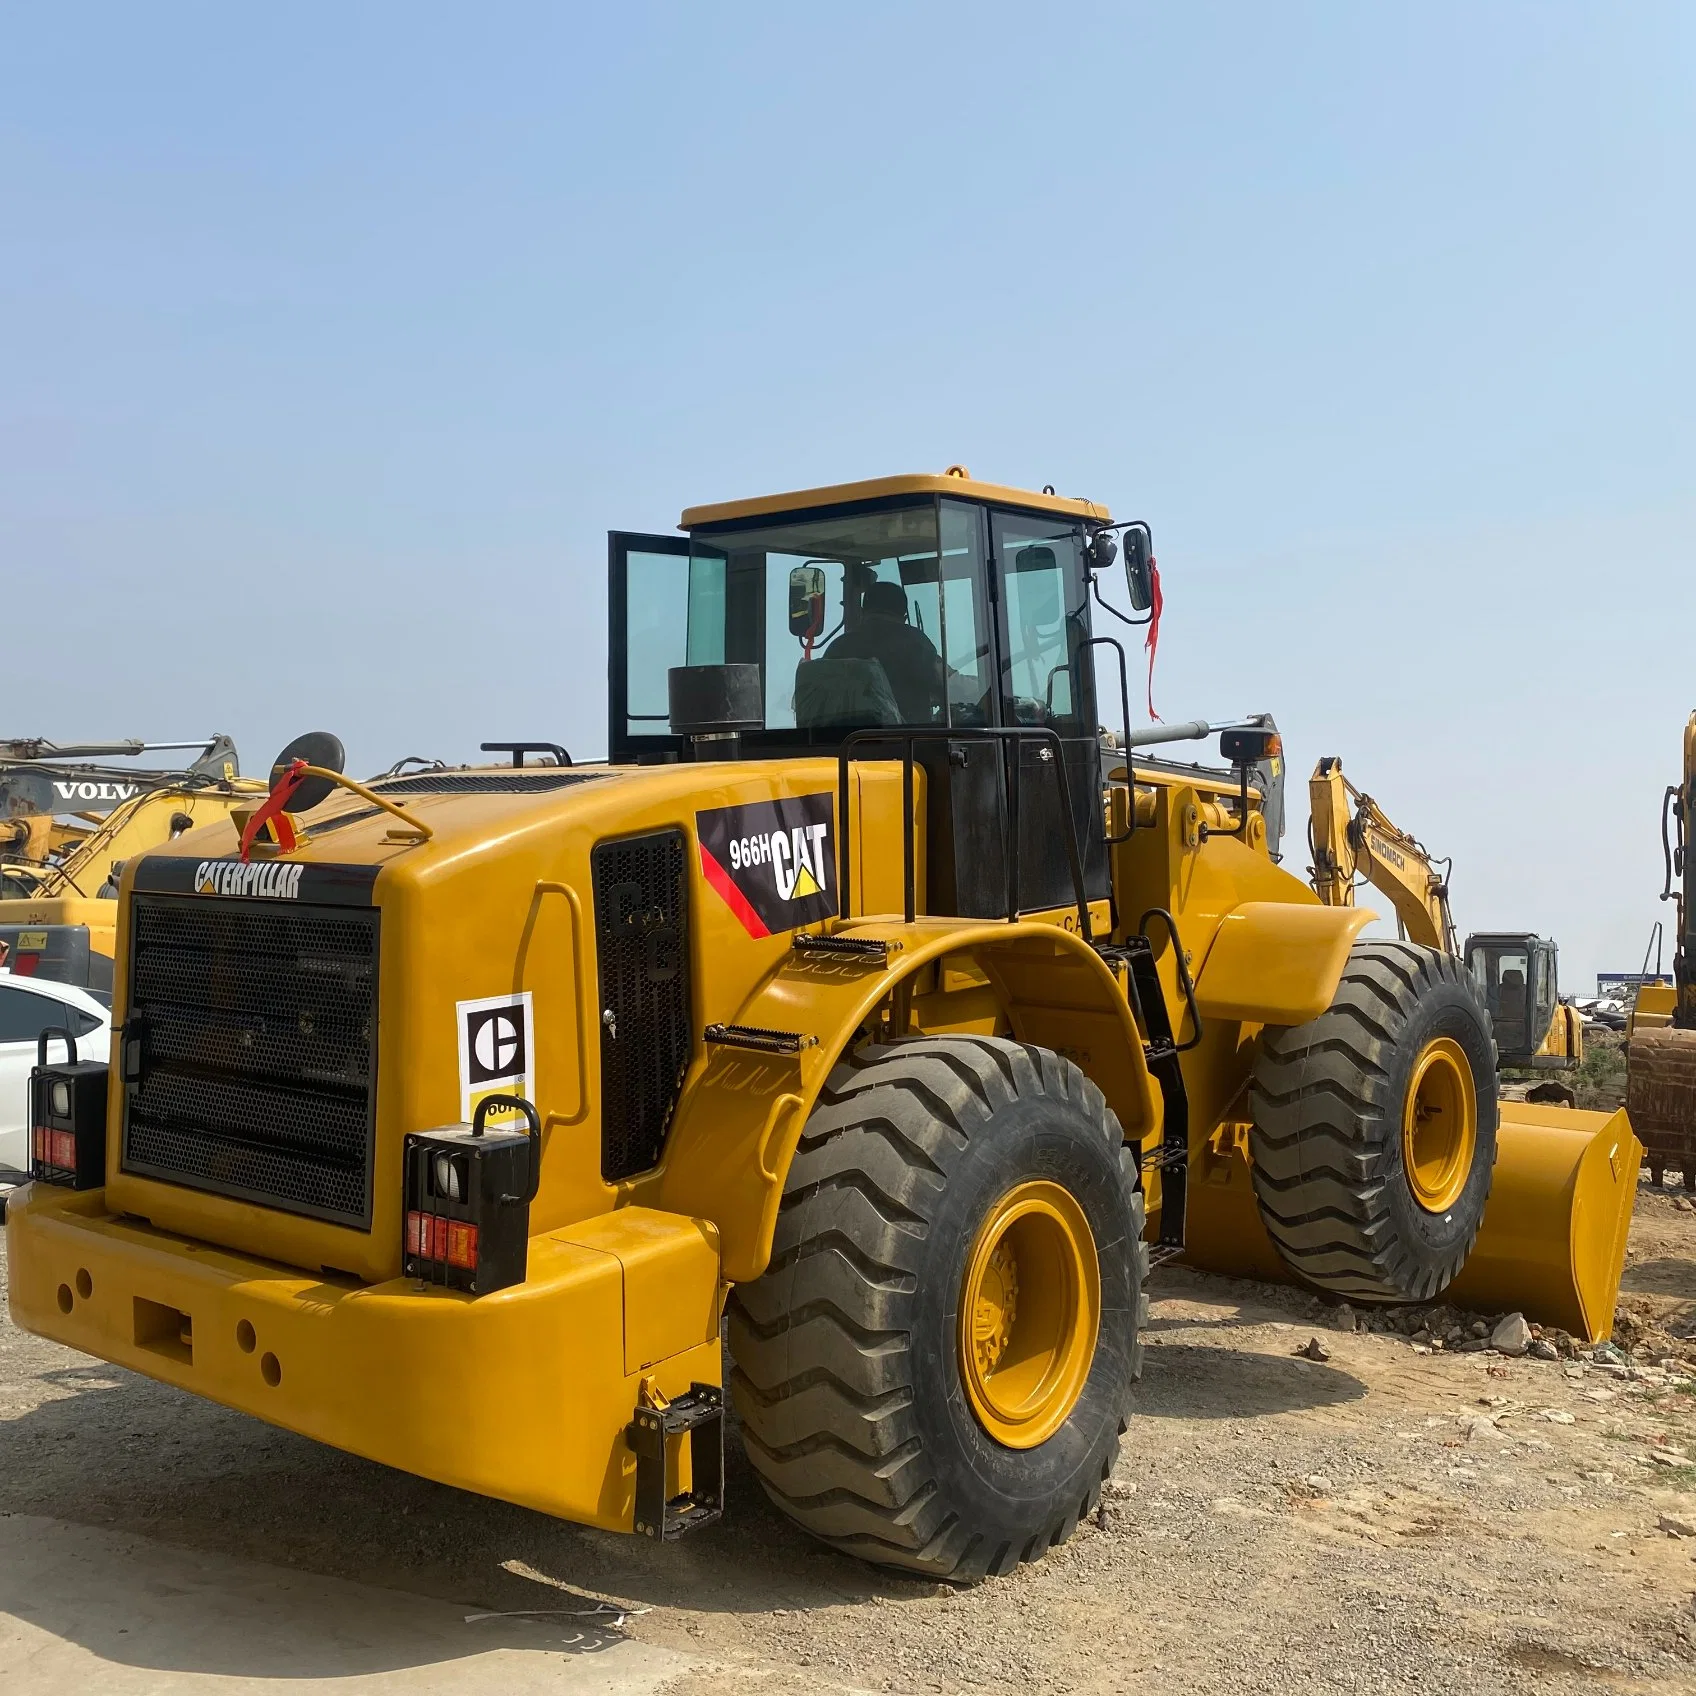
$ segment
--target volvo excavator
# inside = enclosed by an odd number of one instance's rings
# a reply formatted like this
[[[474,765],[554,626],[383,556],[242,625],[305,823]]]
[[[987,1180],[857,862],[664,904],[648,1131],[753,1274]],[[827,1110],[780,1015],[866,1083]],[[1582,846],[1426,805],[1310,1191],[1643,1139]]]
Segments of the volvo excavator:
[[[216,735],[191,743],[148,743],[140,740],[62,745],[38,738],[0,740],[0,968],[73,984],[107,1000],[111,994],[119,874],[129,858],[229,815],[232,809],[265,793],[264,783],[240,778],[236,745],[226,736]],[[113,761],[163,753],[189,754],[188,763],[175,769],[133,767]]]
[[[1634,1125],[1643,1141],[1653,1182],[1661,1184],[1666,1167],[1681,1168],[1685,1190],[1696,1191],[1696,856],[1691,853],[1691,828],[1696,816],[1696,713],[1692,713],[1684,729],[1680,782],[1665,789],[1661,822],[1665,877],[1661,900],[1673,902],[1676,916],[1673,984],[1646,983],[1639,988],[1629,1022],[1627,1104]]]

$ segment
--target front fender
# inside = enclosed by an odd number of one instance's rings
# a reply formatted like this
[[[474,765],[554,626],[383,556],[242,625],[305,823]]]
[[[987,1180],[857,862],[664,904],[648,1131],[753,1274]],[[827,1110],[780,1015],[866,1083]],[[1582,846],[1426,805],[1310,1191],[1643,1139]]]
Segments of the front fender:
[[[911,924],[874,920],[847,926],[840,934],[889,943],[888,966],[849,957],[794,954],[785,957],[737,1013],[737,1024],[799,1033],[804,1045],[797,1055],[777,1055],[729,1046],[709,1047],[707,1063],[679,1101],[656,1205],[715,1223],[720,1233],[724,1276],[736,1283],[756,1278],[766,1269],[787,1172],[804,1126],[832,1069],[891,990],[943,956],[970,954],[987,975],[1015,1037],[1068,1054],[1098,1083],[1130,1136],[1139,1138],[1160,1121],[1158,1087],[1148,1074],[1136,1025],[1111,970],[1085,941],[1053,924],[922,918]]]
[[[1378,915],[1370,909],[1261,901],[1243,903],[1223,916],[1195,982],[1198,1005],[1203,1018],[1285,1026],[1303,1025],[1330,1007],[1355,938]]]

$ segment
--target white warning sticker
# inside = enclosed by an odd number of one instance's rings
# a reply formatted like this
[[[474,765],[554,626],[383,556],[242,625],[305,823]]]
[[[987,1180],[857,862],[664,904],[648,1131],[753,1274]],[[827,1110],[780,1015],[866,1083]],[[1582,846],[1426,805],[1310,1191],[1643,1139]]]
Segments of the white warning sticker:
[[[532,994],[527,992],[457,1002],[456,1010],[462,1121],[470,1122],[479,1102],[490,1094],[516,1094],[535,1103]],[[522,1124],[522,1116],[511,1110],[495,1110],[485,1122],[491,1126]]]

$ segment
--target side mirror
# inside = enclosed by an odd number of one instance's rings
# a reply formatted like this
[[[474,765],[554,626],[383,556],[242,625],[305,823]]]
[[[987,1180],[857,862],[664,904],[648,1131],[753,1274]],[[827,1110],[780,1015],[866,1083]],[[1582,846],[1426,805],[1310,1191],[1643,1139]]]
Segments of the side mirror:
[[[274,788],[297,758],[323,770],[339,772],[345,771],[345,751],[339,739],[329,732],[307,732],[291,741],[277,756],[270,773],[270,785]],[[336,787],[331,778],[307,777],[294,791],[289,808],[294,814],[309,811],[328,797]]]
[[[798,565],[790,569],[788,581],[788,624],[791,635],[801,640],[819,635],[823,628],[826,582],[824,570],[817,565]]]
[[[1138,612],[1148,611],[1152,605],[1154,556],[1151,532],[1147,524],[1137,523],[1127,527],[1124,533],[1127,591],[1131,606]]]

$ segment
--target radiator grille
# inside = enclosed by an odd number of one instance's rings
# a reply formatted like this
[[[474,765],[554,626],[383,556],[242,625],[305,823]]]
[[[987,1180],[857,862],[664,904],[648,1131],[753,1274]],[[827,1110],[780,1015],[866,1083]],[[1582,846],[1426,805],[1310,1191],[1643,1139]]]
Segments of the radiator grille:
[[[686,844],[682,831],[670,830],[600,844],[593,850],[592,863],[601,1017],[602,1174],[612,1181],[651,1168],[659,1159],[691,1053],[693,1032],[690,1007]]]
[[[141,1036],[141,1076],[125,1085],[122,1163],[125,1171],[361,1228],[369,1228],[375,1068],[378,915],[375,911],[231,899],[136,894],[134,901],[130,998],[125,1037]]]

